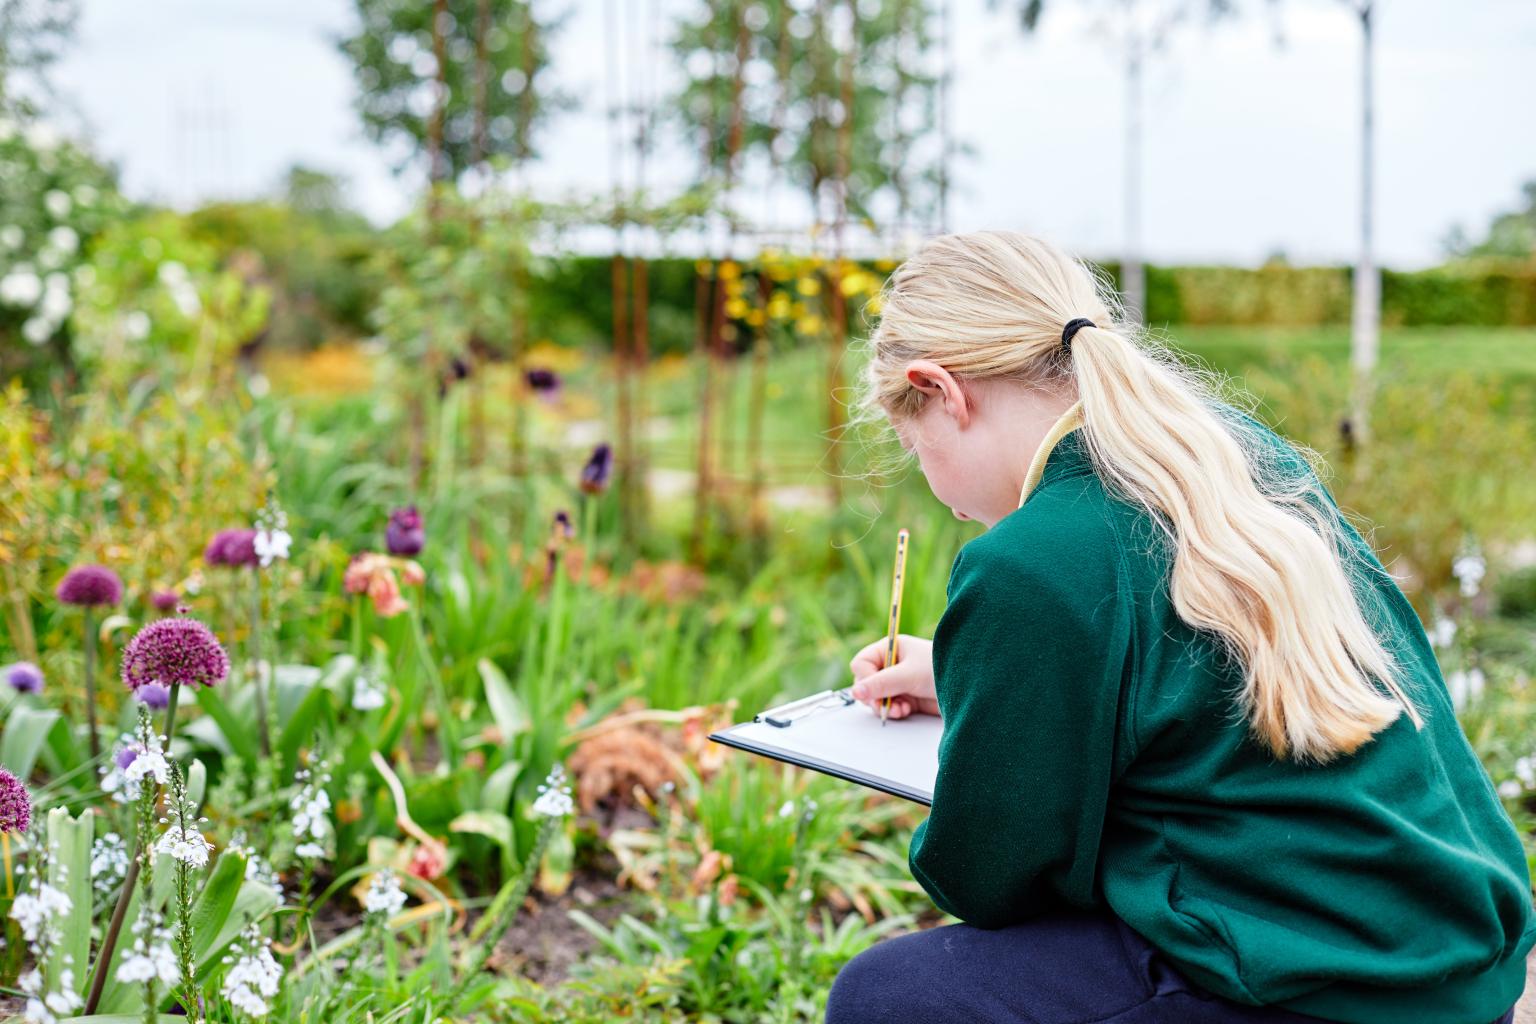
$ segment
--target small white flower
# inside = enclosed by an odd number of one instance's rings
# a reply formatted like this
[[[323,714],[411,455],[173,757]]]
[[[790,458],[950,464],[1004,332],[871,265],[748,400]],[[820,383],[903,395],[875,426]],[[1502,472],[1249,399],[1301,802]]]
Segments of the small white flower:
[[[539,796],[535,800],[532,808],[535,814],[553,818],[568,816],[574,807],[569,788],[564,785],[565,776],[563,767],[557,763],[551,770],[545,782],[538,787]]]
[[[1483,558],[1475,554],[1459,556],[1453,563],[1452,572],[1460,582],[1462,596],[1470,598],[1478,593],[1480,583],[1486,572],[1486,563]]]
[[[23,229],[16,225],[12,224],[0,228],[0,246],[10,250],[14,250],[20,248],[26,238]]]
[[[1457,624],[1452,618],[1438,617],[1434,622],[1430,631],[1430,636],[1433,646],[1437,648],[1445,648],[1450,646],[1454,640],[1458,629]]]
[[[65,253],[73,253],[79,245],[79,236],[74,229],[66,225],[59,225],[50,230],[47,239],[50,246]]]
[[[407,900],[407,896],[400,886],[398,879],[392,870],[386,869],[374,874],[363,900],[364,909],[367,913],[389,916],[399,912]]]
[[[1453,707],[1459,712],[1482,694],[1486,681],[1484,674],[1480,668],[1474,667],[1466,670],[1456,670],[1446,677],[1446,683],[1452,699]]]
[[[35,942],[48,931],[55,918],[68,914],[71,908],[71,901],[65,893],[45,882],[39,885],[36,893],[23,893],[16,896],[9,915],[18,922],[26,941]]]
[[[386,693],[382,687],[375,686],[367,676],[360,674],[355,678],[351,704],[353,709],[364,712],[375,710],[384,706],[386,702]]]
[[[1500,797],[1510,799],[1519,797],[1523,793],[1524,788],[1519,781],[1511,779],[1500,783],[1498,787],[1498,793]]]
[[[326,855],[325,847],[312,841],[308,841],[297,846],[294,853],[298,856],[308,858],[324,858]]]
[[[253,934],[249,937],[255,946],[254,951],[248,952],[235,961],[226,974],[221,989],[224,996],[238,1009],[252,1016],[260,1017],[268,1013],[271,1001],[278,993],[283,969],[273,958],[268,945]]]
[[[174,953],[169,944],[157,936],[155,941],[147,943],[141,938],[136,940],[132,951],[120,962],[115,975],[117,981],[127,984],[159,981],[168,987],[174,987],[180,981],[180,973]]]
[[[0,301],[8,305],[29,308],[36,303],[43,293],[43,280],[27,265],[17,265],[0,280]]]
[[[124,777],[131,782],[140,782],[150,776],[159,784],[166,784],[169,780],[169,767],[157,743],[152,747],[146,747],[142,744],[135,744],[139,753],[124,771]]]
[[[155,846],[158,851],[168,854],[177,860],[197,868],[206,867],[209,861],[209,854],[213,847],[195,826],[190,826],[184,829],[173,824],[161,837]]]
[[[134,310],[125,315],[123,319],[123,327],[126,337],[130,340],[137,341],[142,340],[149,335],[151,327],[150,317],[143,310]]]
[[[129,861],[126,845],[117,833],[109,832],[93,843],[90,866],[93,888],[98,896],[106,896],[113,891],[126,874]]]
[[[276,559],[288,560],[292,538],[286,530],[279,529],[271,531],[258,530],[255,537],[254,548],[262,567],[267,567]]]
[[[1530,756],[1524,756],[1516,760],[1514,767],[1515,774],[1520,783],[1527,788],[1536,788],[1536,764]]]
[[[22,332],[24,339],[33,346],[40,346],[47,342],[57,327],[47,317],[37,316],[28,319],[23,325]]]
[[[44,204],[49,213],[57,220],[61,220],[69,215],[72,205],[72,201],[68,193],[57,189],[51,189],[44,195]]]
[[[781,806],[778,811],[779,818],[787,818],[793,815],[795,810],[795,805],[793,800],[786,800]]]

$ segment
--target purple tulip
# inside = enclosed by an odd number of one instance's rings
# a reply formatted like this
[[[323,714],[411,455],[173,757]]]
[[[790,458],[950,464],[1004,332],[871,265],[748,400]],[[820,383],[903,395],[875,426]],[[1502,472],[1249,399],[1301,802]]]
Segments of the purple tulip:
[[[123,594],[123,585],[117,574],[107,567],[99,565],[85,565],[73,568],[63,577],[56,590],[56,597],[63,603],[80,606],[114,606],[120,602]]]
[[[11,688],[19,693],[36,694],[43,689],[44,677],[40,669],[32,662],[20,661],[8,666],[3,670],[5,681]]]
[[[581,474],[580,487],[583,492],[590,494],[599,494],[608,488],[612,469],[612,449],[607,443],[600,443],[594,449]]]
[[[559,394],[561,387],[561,381],[558,375],[554,370],[545,368],[530,368],[525,373],[525,381],[529,389],[546,401],[553,401]]]
[[[6,769],[0,768],[0,833],[21,833],[26,831],[30,825],[32,808],[30,798],[24,785],[18,778]]]
[[[386,546],[390,554],[398,556],[413,557],[420,553],[424,546],[425,538],[423,520],[415,505],[411,505],[391,511],[386,533]]]

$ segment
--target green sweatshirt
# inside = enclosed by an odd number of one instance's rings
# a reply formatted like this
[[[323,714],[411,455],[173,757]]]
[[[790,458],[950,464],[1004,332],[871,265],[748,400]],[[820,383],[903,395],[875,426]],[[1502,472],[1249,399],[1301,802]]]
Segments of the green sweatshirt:
[[[908,859],[913,873],[941,910],[986,929],[1020,922],[1051,906],[1109,907],[1205,989],[1244,1004],[1271,1004],[1350,1024],[1485,1024],[1514,1005],[1525,984],[1524,956],[1536,941],[1528,868],[1518,835],[1456,719],[1438,663],[1414,610],[1357,532],[1347,532],[1370,621],[1412,674],[1410,694],[1426,719],[1421,732],[1405,714],[1353,755],[1319,767],[1277,761],[1252,739],[1229,694],[1242,677],[1222,663],[1213,639],[1179,620],[1167,590],[1168,551],[1145,512],[1109,494],[1090,464],[1082,429],[1072,429],[1049,450],[1041,479],[1019,508],[963,547],[951,568],[946,608],[933,638],[934,684],[945,725],[931,815],[913,835]],[[1283,465],[1313,472],[1293,447],[1243,413],[1230,410],[1261,430]]]

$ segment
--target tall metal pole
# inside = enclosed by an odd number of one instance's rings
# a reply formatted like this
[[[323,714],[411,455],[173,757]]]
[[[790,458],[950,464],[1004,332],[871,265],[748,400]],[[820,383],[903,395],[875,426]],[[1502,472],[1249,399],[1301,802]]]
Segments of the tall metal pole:
[[[1373,0],[1365,0],[1357,8],[1362,30],[1362,75],[1360,252],[1354,274],[1351,358],[1354,380],[1353,406],[1351,423],[1357,443],[1367,443],[1370,437],[1369,414],[1374,373],[1379,350],[1380,281],[1373,250],[1374,158],[1373,27]]]
[[[1125,232],[1122,265],[1122,289],[1126,316],[1136,322],[1141,322],[1145,316],[1145,277],[1141,254],[1141,154],[1143,74],[1145,41],[1138,23],[1136,0],[1125,0],[1127,35],[1125,93],[1125,155],[1124,174]]]

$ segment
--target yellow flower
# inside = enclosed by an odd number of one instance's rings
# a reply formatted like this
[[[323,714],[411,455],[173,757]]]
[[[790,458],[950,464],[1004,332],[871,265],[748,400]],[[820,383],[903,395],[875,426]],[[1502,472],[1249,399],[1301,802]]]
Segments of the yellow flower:
[[[803,295],[811,296],[820,293],[820,281],[813,277],[809,276],[805,276],[800,278],[797,284],[797,290]]]
[[[722,279],[729,280],[739,278],[740,274],[740,268],[738,264],[730,260],[723,260],[719,266],[719,275]]]
[[[820,333],[822,325],[822,318],[818,315],[812,314],[800,318],[796,324],[796,328],[797,332],[803,335],[812,335]]]
[[[738,297],[729,299],[725,304],[725,315],[733,319],[740,319],[748,314],[749,308],[747,302],[743,299]]]
[[[855,271],[843,277],[841,281],[841,291],[844,296],[852,296],[870,290],[870,285],[873,279],[871,275],[861,271]]]
[[[789,319],[791,311],[791,301],[789,295],[782,291],[775,291],[770,298],[767,307],[767,312],[770,317],[779,320]]]

